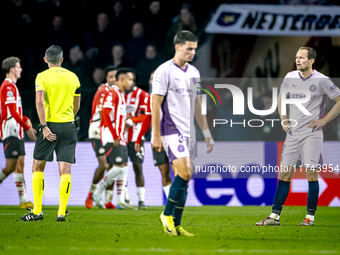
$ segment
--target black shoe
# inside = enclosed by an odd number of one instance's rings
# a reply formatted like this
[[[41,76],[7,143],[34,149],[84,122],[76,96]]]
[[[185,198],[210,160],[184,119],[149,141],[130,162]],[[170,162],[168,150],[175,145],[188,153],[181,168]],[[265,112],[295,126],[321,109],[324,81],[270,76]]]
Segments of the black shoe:
[[[65,212],[65,217],[69,216],[70,214],[67,209]]]
[[[61,216],[58,216],[56,220],[57,222],[60,221],[66,221],[66,219],[64,215],[59,215]]]
[[[144,203],[144,201],[139,201],[138,211],[139,210],[147,210],[148,208]]]
[[[20,219],[23,221],[42,221],[43,219],[43,214],[42,212],[37,215],[33,213],[30,213],[21,217]]]

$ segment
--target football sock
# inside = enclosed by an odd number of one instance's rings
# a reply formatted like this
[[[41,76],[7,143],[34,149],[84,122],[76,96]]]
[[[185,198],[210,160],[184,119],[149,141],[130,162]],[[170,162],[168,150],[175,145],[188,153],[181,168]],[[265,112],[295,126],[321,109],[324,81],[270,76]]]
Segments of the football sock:
[[[91,187],[90,188],[89,193],[94,193],[97,188],[98,184],[91,183]]]
[[[319,191],[319,182],[317,181],[308,181],[308,187],[307,206],[307,214],[310,215],[314,215],[317,208],[318,199]]]
[[[106,188],[112,184],[114,180],[123,170],[123,167],[113,166],[106,174],[103,179],[101,183],[97,188],[94,193],[94,194],[99,195],[97,194],[102,194]],[[117,187],[117,193],[118,191],[118,185]]]
[[[314,221],[314,217],[316,216],[308,214],[307,213],[306,218],[308,218],[313,221]]]
[[[2,172],[4,171],[0,170],[0,184],[6,177],[6,175]]]
[[[26,190],[24,178],[24,174],[22,173],[13,173],[14,180],[18,191],[20,202],[20,203],[24,203],[28,202],[26,192]]]
[[[276,191],[272,208],[272,213],[277,213],[275,214],[280,215],[281,212],[284,204],[289,193],[290,186],[290,182],[287,182],[282,180],[278,180],[278,183]]]
[[[271,213],[269,217],[273,219],[278,220],[280,219],[280,215],[279,215],[275,213]]]
[[[174,221],[175,226],[177,226],[181,225],[181,220],[183,212],[184,209],[187,196],[187,189],[188,185],[186,185],[185,189],[182,194],[177,203],[175,206],[173,213]]]
[[[174,208],[185,189],[187,184],[188,184],[188,181],[183,179],[178,175],[177,175],[174,180],[171,186],[168,198],[166,204],[164,212],[165,217],[166,216],[168,216],[172,215],[173,211]]]
[[[37,215],[38,214],[41,212],[42,212],[42,203],[44,188],[44,177],[43,172],[33,172],[32,175],[32,187],[34,203],[33,213]]]
[[[70,194],[71,186],[71,175],[69,174],[65,174],[60,176],[59,196],[59,205],[58,216],[63,215],[65,216],[65,213],[69,198]]]
[[[163,186],[163,190],[165,194],[166,198],[168,198],[169,194],[169,189],[170,191],[171,184],[170,184],[166,186]]]
[[[145,187],[137,187],[137,193],[139,200],[139,202],[143,201],[144,203],[145,197]]]
[[[128,193],[128,188],[127,183],[124,188],[124,197],[125,201],[130,201],[129,192]]]
[[[105,204],[106,204],[112,201],[113,195],[113,190],[106,190],[105,193]]]
[[[120,168],[122,169],[121,173],[117,176],[117,182],[116,180],[117,188],[117,204],[124,204],[125,202],[125,187],[127,180],[127,172],[128,168],[129,167],[125,166]]]

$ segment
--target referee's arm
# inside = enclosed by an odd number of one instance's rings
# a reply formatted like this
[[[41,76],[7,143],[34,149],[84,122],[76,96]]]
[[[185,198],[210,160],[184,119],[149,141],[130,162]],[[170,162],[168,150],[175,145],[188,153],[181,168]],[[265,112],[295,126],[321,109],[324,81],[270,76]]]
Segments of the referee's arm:
[[[78,111],[79,111],[80,105],[80,99],[81,101],[80,97],[81,99],[80,94],[79,96],[75,96],[74,99],[73,104],[74,108],[73,109],[74,115],[75,117]]]
[[[73,108],[74,116],[76,116],[76,115],[79,110],[80,106],[80,101],[81,89],[79,86],[75,92],[75,94],[73,104]]]

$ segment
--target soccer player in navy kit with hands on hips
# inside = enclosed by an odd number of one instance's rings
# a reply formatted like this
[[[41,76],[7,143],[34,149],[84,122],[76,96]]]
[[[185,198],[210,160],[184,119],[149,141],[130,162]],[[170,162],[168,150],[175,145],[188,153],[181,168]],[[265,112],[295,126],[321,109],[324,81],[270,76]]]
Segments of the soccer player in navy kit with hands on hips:
[[[197,94],[197,89],[190,86],[191,78],[200,79],[199,71],[193,66],[187,63],[192,61],[195,55],[198,40],[195,35],[188,31],[181,31],[174,37],[175,54],[174,58],[164,63],[156,69],[153,79],[152,92],[153,96],[152,111],[152,120],[153,138],[152,147],[160,151],[164,148],[168,156],[174,170],[175,178],[171,186],[164,212],[159,216],[165,233],[172,236],[195,236],[185,230],[181,225],[181,220],[186,200],[188,183],[193,172],[193,167],[192,162],[195,156],[195,141],[194,118],[196,118],[197,122],[205,137],[209,153],[213,148],[213,141],[207,123],[205,116],[201,115],[201,101]]]
[[[306,115],[292,103],[289,110],[289,119],[293,119],[298,123],[294,126],[290,125],[286,123],[283,129],[287,134],[283,149],[281,161],[281,169],[278,175],[278,183],[272,208],[272,214],[256,224],[257,226],[268,225],[280,225],[280,214],[289,192],[291,178],[294,172],[297,161],[301,159],[306,169],[306,173],[308,181],[307,214],[305,218],[300,224],[302,226],[309,226],[314,225],[314,217],[317,207],[319,191],[318,174],[318,168],[322,168],[322,151],[323,135],[321,127],[325,125],[340,113],[340,90],[328,77],[313,69],[312,66],[316,58],[316,52],[311,47],[301,47],[298,51],[295,59],[297,70],[288,73],[284,79],[280,89],[289,89],[291,99],[301,95],[294,94],[294,89],[309,90],[311,94],[311,99],[303,105],[312,115]],[[323,118],[326,99],[327,96],[336,102],[330,112]],[[281,121],[288,119],[287,116],[282,114],[281,103],[281,97],[287,97],[280,92],[278,98],[278,104]]]

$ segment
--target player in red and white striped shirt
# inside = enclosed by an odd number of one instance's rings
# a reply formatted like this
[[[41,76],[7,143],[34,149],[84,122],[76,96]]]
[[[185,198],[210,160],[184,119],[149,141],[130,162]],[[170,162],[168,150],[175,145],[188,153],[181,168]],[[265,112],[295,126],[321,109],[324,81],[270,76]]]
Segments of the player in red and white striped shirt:
[[[123,188],[125,184],[128,167],[127,166],[127,161],[128,157],[127,152],[127,145],[124,132],[125,131],[126,111],[126,107],[124,95],[123,93],[131,88],[134,81],[133,71],[128,68],[121,68],[117,70],[116,77],[116,85],[113,85],[105,96],[102,110],[101,133],[101,140],[106,152],[107,161],[111,166],[104,177],[103,181],[93,194],[92,198],[100,208],[105,208],[102,197],[102,193],[108,186],[112,184],[115,178],[117,177],[117,206],[128,208],[124,201],[124,193]]]
[[[113,65],[106,67],[105,71],[107,83],[100,85],[93,99],[92,106],[92,116],[90,122],[89,132],[88,134],[97,158],[99,165],[96,169],[93,178],[89,192],[87,198],[85,202],[85,206],[89,209],[91,209],[93,205],[92,194],[97,188],[99,181],[103,178],[105,170],[109,170],[109,166],[107,162],[105,153],[105,149],[101,142],[100,137],[100,124],[102,120],[102,109],[105,97],[112,85],[114,85],[116,81],[116,77],[115,77],[117,70]],[[113,184],[106,189],[105,200],[105,205],[106,209],[115,209],[115,207],[111,201],[113,197]]]
[[[128,155],[130,159],[133,164],[133,168],[135,173],[135,181],[137,188],[137,194],[139,198],[139,209],[148,209],[145,205],[145,195],[144,178],[143,173],[142,164],[144,160],[144,149],[143,145],[144,141],[144,136],[139,142],[141,145],[139,152],[135,150],[135,143],[139,134],[140,134],[142,123],[135,123],[127,130],[126,135],[128,143]],[[128,118],[132,117],[136,117],[142,115],[145,111],[147,107],[146,102],[147,104],[148,93],[145,91],[135,86],[131,92],[125,95],[127,114]],[[127,187],[125,191],[128,195]]]
[[[146,108],[145,113],[137,117],[133,117],[127,120],[126,125],[131,127],[133,123],[141,123],[141,128],[136,140],[134,148],[136,152],[140,152],[141,148],[141,142],[142,138],[146,133],[149,129],[151,124],[152,100],[152,94],[149,94],[146,100]],[[168,158],[164,150],[160,152],[153,148],[153,157],[155,166],[158,166],[162,176],[162,183],[164,192],[167,198],[169,193],[171,184],[170,171],[170,167]],[[153,74],[155,72],[151,72],[149,84],[152,86]]]
[[[0,90],[1,113],[0,126],[1,139],[3,142],[4,150],[6,161],[6,166],[0,172],[0,183],[9,175],[14,171],[14,180],[16,184],[19,195],[20,203],[20,208],[26,209],[27,208],[33,208],[33,204],[27,199],[23,170],[24,166],[24,161],[25,149],[23,140],[24,139],[24,129],[31,140],[35,141],[36,137],[36,132],[32,127],[32,125],[28,117],[22,115],[23,113],[20,94],[15,83],[21,76],[22,69],[20,65],[20,59],[16,57],[8,57],[2,63],[2,68],[6,73],[6,78],[1,85]]]

